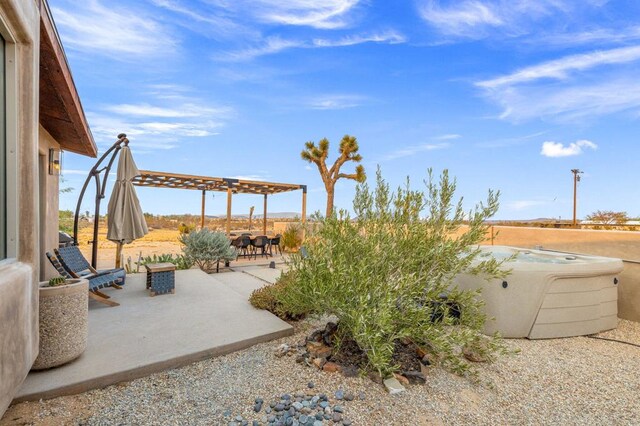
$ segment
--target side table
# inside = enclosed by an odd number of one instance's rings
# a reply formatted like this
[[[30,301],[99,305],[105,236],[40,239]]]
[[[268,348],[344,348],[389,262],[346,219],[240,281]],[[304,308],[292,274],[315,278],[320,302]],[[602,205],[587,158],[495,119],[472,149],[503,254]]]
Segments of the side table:
[[[159,294],[175,293],[175,265],[171,263],[156,263],[154,264],[146,264],[145,267],[147,271],[146,280],[146,288],[150,290],[150,294],[152,297]]]

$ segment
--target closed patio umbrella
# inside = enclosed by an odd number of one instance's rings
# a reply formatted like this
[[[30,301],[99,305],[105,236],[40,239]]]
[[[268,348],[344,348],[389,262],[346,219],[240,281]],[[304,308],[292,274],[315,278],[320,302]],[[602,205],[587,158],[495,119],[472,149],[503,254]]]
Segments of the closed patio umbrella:
[[[142,237],[148,233],[148,229],[146,223],[135,189],[132,182],[133,178],[139,175],[139,171],[134,161],[129,147],[125,145],[121,150],[117,171],[117,178],[108,205],[108,226],[107,239],[118,244],[116,254],[116,267],[120,267],[120,259],[123,244],[128,244],[137,239]]]

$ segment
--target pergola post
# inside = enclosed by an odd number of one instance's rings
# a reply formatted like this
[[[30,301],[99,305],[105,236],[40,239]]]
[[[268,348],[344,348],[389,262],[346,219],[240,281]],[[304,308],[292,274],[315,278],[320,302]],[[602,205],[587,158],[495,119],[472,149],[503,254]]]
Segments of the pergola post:
[[[206,190],[203,189],[202,192],[201,212],[201,229],[204,229],[205,221],[205,206],[206,194]]]
[[[227,212],[226,229],[226,233],[227,237],[229,237],[231,232],[231,222],[232,200],[232,188],[230,184],[227,189]]]
[[[264,203],[263,222],[263,235],[266,235],[267,233],[267,194],[264,194]]]
[[[305,235],[306,215],[306,206],[307,190],[307,186],[305,185],[301,185],[302,193],[302,210],[301,214],[302,230],[302,241],[304,242]]]

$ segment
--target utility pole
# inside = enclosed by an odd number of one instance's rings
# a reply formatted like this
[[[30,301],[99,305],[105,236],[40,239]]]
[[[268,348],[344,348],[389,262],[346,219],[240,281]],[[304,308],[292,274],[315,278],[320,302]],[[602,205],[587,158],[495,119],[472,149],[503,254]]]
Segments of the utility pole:
[[[571,171],[573,174],[573,227],[576,228],[577,226],[577,184],[580,180],[580,178],[579,174],[583,173],[584,172],[578,169],[572,169]]]

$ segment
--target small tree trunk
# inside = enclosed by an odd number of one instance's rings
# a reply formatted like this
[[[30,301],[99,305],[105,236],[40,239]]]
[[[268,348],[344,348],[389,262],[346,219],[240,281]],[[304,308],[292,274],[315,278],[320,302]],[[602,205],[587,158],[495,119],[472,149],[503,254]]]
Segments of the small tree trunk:
[[[327,198],[326,215],[327,219],[332,214],[334,205],[334,187],[332,186],[329,188],[327,188]]]

